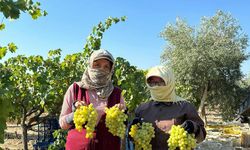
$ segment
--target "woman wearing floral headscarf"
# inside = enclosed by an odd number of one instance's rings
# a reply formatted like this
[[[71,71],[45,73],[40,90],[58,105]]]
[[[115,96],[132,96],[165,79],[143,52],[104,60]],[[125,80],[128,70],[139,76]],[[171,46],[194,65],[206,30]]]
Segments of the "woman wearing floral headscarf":
[[[146,76],[146,82],[147,86],[150,91],[151,97],[152,100],[143,104],[139,105],[135,112],[135,118],[129,126],[128,129],[134,124],[141,122],[148,122],[152,123],[155,129],[155,136],[151,142],[153,150],[167,150],[168,146],[167,141],[169,137],[168,131],[171,129],[172,125],[181,125],[189,133],[194,133],[198,143],[205,139],[206,133],[202,119],[199,116],[194,106],[182,98],[177,96],[175,93],[175,85],[174,76],[173,72],[169,68],[162,66],[157,66],[150,69]]]
[[[111,107],[115,105],[121,109],[125,108],[124,100],[121,94],[121,89],[114,87],[111,80],[114,70],[114,58],[108,51],[104,50],[97,50],[92,53],[90,57],[88,66],[85,71],[80,82],[76,82],[71,85],[68,89],[65,95],[60,116],[59,122],[62,129],[70,129],[67,136],[66,145],[66,150],[102,150],[106,149],[113,150],[119,150],[121,145],[119,137],[115,136],[108,132],[108,130],[105,125],[105,113],[104,111],[105,107]],[[98,120],[95,131],[94,136],[92,139],[85,138],[86,132],[84,128],[80,133],[75,128],[73,122],[74,109],[82,105],[88,105],[92,103],[98,113]]]

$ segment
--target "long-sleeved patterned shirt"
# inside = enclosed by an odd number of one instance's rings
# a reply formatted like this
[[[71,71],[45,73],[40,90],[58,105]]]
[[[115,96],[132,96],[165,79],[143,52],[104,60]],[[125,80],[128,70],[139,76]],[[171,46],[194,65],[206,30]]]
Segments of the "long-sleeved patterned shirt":
[[[181,125],[184,121],[188,120],[192,121],[192,122],[194,126],[194,131],[197,142],[200,142],[204,140],[206,136],[206,132],[204,127],[204,123],[200,117],[199,116],[194,106],[190,103],[186,101],[172,102],[161,102],[152,101],[142,104],[137,108],[135,113],[136,117],[144,118],[143,119],[143,121],[152,123],[155,128],[155,138],[153,138],[151,142],[153,150],[168,150],[167,141],[169,137],[168,131],[171,129],[172,125]]]
[[[59,120],[60,127],[63,129],[69,129],[71,126],[71,124],[67,123],[66,118],[66,116],[71,115],[73,115],[72,110],[72,105],[75,100],[74,99],[74,94],[73,83],[68,89],[64,97],[64,99],[63,103]],[[97,110],[98,114],[98,123],[99,121],[101,116],[105,113],[104,110],[106,106],[107,108],[107,99],[109,98],[103,99],[99,98],[95,90],[86,90],[88,95],[89,95],[90,103],[92,103],[95,109]],[[120,104],[126,105],[125,104],[124,99],[121,95]]]

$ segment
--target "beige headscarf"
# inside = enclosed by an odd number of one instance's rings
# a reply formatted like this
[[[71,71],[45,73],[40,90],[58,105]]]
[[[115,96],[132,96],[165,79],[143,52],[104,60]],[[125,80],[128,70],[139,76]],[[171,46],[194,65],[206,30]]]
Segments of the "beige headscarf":
[[[106,50],[100,49],[101,50],[97,50],[92,53],[89,60],[88,66],[83,74],[81,81],[79,84],[80,87],[87,89],[96,90],[97,92],[98,97],[104,99],[110,96],[114,88],[111,78],[114,71],[114,65],[115,61],[112,55]],[[103,71],[98,69],[93,69],[92,66],[94,61],[100,59],[106,59],[110,61],[112,63],[111,70],[110,72]]]
[[[174,75],[171,69],[164,66],[157,66],[150,69],[149,70],[146,76],[146,82],[147,86],[150,91],[151,95],[151,97],[154,101],[167,102],[174,102],[186,100],[178,96],[176,96],[175,91],[175,80]],[[166,85],[164,86],[151,86],[147,83],[148,79],[148,78],[152,77],[153,76],[159,77],[163,79]]]

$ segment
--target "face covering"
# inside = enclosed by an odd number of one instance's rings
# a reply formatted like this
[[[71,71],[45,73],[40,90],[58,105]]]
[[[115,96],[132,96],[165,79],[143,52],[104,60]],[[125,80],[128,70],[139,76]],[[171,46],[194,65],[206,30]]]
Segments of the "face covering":
[[[170,89],[166,86],[155,86],[153,87],[148,87],[148,90],[149,88],[151,94],[151,98],[156,101],[161,101],[165,102],[174,101],[175,92],[171,90],[168,90]]]
[[[89,77],[93,84],[95,84],[98,88],[98,86],[101,87],[106,86],[111,79],[111,77],[110,73],[99,69],[96,69],[88,68],[88,73]]]
[[[157,86],[151,86],[147,83],[147,86],[150,91],[151,97],[154,101],[165,102],[174,102],[182,100],[185,100],[175,95],[175,86],[174,75],[171,69],[167,68],[163,66],[157,66],[152,68],[148,71],[148,72],[146,76],[146,81],[148,81],[149,78],[154,76],[159,77],[163,79],[166,85],[165,86],[161,86],[155,85]]]
[[[103,99],[108,98],[112,92],[114,88],[114,87],[111,80],[114,69],[114,61],[113,57],[108,51],[104,50],[97,50],[93,52],[90,57],[88,66],[83,74],[82,79],[79,86],[86,89],[96,90],[98,96]],[[93,62],[99,59],[106,59],[110,61],[112,64],[110,73],[99,69],[93,69],[92,66]]]

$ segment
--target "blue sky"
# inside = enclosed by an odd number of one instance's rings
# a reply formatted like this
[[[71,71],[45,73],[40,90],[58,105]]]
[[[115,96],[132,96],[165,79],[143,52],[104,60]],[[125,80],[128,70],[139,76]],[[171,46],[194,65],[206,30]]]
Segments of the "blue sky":
[[[6,26],[6,30],[0,32],[0,39],[1,45],[5,45],[10,42],[14,42],[19,48],[16,54],[8,54],[7,58],[18,54],[47,56],[47,52],[52,49],[61,48],[63,56],[82,51],[86,38],[91,31],[93,26],[104,20],[109,16],[116,17],[127,16],[127,21],[112,26],[104,35],[102,43],[102,47],[108,50],[116,57],[122,57],[126,59],[132,64],[142,69],[146,69],[159,64],[161,55],[166,43],[163,39],[159,37],[159,34],[168,23],[174,23],[177,16],[186,20],[192,26],[198,26],[202,16],[213,16],[217,10],[222,10],[226,12],[230,12],[234,18],[238,19],[239,23],[246,34],[250,35],[249,13],[250,9],[250,1],[244,0],[234,1],[236,0],[217,0],[213,1],[205,0],[195,0],[189,1],[171,0],[173,1],[161,0],[150,1],[142,0],[130,0],[124,1],[118,0],[114,1],[108,0],[103,1],[91,0],[41,0],[41,8],[48,12],[48,16],[39,18],[38,20],[32,20],[30,16],[26,14],[22,14],[20,19],[14,21],[4,20]],[[243,63],[241,68],[244,74],[250,73],[250,60]],[[248,47],[246,52],[250,53],[250,47]]]

